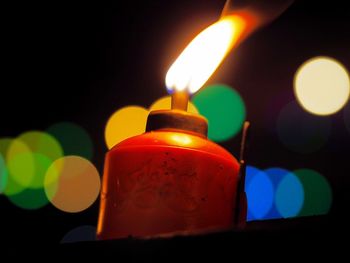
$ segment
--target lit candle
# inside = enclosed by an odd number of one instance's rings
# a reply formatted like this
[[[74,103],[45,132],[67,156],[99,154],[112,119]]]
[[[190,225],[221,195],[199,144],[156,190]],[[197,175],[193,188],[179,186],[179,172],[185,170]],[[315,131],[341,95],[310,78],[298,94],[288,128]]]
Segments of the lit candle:
[[[235,226],[235,220],[238,216],[241,222],[245,220],[244,212],[237,216],[238,204],[243,200],[243,208],[246,204],[239,193],[240,189],[239,162],[224,148],[207,139],[208,124],[204,117],[186,112],[190,95],[197,91],[211,76],[230,50],[238,41],[244,30],[244,20],[240,17],[231,15],[221,19],[200,33],[186,48],[170,68],[166,77],[167,88],[172,94],[172,106],[170,110],[153,111],[149,114],[145,133],[128,139],[118,144],[107,153],[103,180],[98,228],[98,239],[124,238],[129,236],[146,238],[150,237],[194,234],[231,229]]]

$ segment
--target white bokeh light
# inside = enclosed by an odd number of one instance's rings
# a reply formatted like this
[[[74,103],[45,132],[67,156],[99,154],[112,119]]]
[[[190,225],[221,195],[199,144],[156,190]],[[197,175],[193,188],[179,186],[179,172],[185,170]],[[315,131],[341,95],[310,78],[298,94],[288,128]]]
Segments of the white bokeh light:
[[[350,91],[350,81],[348,72],[343,65],[334,59],[327,57],[316,57],[307,61],[300,66],[295,75],[294,82],[294,91],[299,104],[307,111],[316,115],[328,115],[333,114],[341,110],[349,99]]]

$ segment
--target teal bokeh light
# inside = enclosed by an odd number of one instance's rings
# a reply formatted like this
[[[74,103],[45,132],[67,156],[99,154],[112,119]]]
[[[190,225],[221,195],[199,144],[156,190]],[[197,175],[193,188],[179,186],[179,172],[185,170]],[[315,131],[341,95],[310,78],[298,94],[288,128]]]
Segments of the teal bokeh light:
[[[281,181],[286,175],[290,173],[291,172],[283,168],[277,167],[272,167],[267,169],[266,169],[263,171],[267,174],[271,181],[273,185],[274,189],[274,192],[275,194],[278,187],[278,186]],[[276,195],[275,197],[275,201],[272,206],[265,218],[268,219],[273,219],[282,218],[282,217],[276,206]]]
[[[298,178],[292,173],[287,173],[284,177],[279,183],[276,190],[275,196],[275,200],[276,208],[283,218],[288,218],[297,216],[302,208],[304,201],[304,191],[303,186]]]
[[[3,193],[4,189],[6,188],[8,177],[8,173],[5,161],[1,153],[0,154],[0,194]]]

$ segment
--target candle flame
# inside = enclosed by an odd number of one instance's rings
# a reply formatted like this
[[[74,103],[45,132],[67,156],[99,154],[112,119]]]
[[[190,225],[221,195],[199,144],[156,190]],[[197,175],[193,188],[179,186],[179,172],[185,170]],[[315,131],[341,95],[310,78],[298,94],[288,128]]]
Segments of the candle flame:
[[[187,90],[189,93],[193,94],[201,88],[212,75],[229,52],[239,41],[246,28],[245,20],[241,16],[233,15],[223,17],[217,22],[208,27],[195,37],[184,50],[167,72],[166,79],[166,86],[170,92]]]

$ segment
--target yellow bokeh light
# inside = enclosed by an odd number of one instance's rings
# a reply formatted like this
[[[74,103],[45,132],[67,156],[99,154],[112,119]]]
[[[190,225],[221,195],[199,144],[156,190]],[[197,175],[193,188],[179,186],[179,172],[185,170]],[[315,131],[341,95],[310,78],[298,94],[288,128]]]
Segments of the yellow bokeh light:
[[[19,140],[26,144],[29,148],[31,152],[41,154],[45,156],[49,159],[53,161],[63,156],[63,151],[61,146],[59,142],[51,135],[45,132],[41,131],[37,131],[33,130],[35,131],[28,131],[23,133],[19,136],[18,137]]]
[[[36,169],[33,155],[30,151],[26,153],[22,153],[17,155],[10,159],[7,163],[9,172],[12,179],[17,183],[22,186],[26,188],[29,187],[35,176]]]
[[[137,106],[128,106],[123,108],[122,108],[115,112],[109,119],[105,128],[105,140],[108,148],[110,149],[117,144],[122,141],[130,137],[142,134],[145,130],[147,118],[149,112],[145,108]]]
[[[349,98],[350,92],[350,82],[349,75],[344,66],[334,59],[327,57],[315,57],[305,62],[298,70],[294,79],[294,91],[300,105],[307,111],[316,115],[329,115],[335,113],[344,107]]]
[[[76,156],[68,156],[55,160],[47,171],[44,184],[46,194],[51,203],[57,208],[63,211],[73,213],[83,211],[92,205],[97,198],[100,190],[100,177],[98,171],[92,163],[86,159]]]
[[[7,173],[7,180],[6,185],[3,191],[4,194],[8,196],[15,195],[21,192],[25,189],[25,187],[17,182],[12,174],[10,173],[9,168],[9,161],[11,161],[12,157],[14,157],[15,156],[10,153],[9,155],[9,151],[10,147],[15,145],[16,151],[11,152],[14,154],[20,154],[25,153],[28,149],[26,145],[21,141],[17,139],[9,138],[1,138],[0,141],[0,154],[2,155],[5,162]],[[32,174],[32,171],[26,171],[30,174]]]
[[[28,145],[19,139],[13,139],[9,145],[6,155],[6,160],[8,169],[10,176],[15,182],[24,187],[28,187],[34,176],[35,172],[35,167],[33,155]]]
[[[166,85],[169,90],[176,90],[181,91],[187,89],[191,94],[199,90],[215,71],[233,46],[238,43],[243,33],[246,26],[245,22],[241,17],[233,15],[223,17],[217,22],[208,27],[195,37],[184,50],[170,68],[167,73],[166,78]]]
[[[150,111],[159,110],[166,110],[171,109],[171,96],[166,96],[164,97],[163,97],[154,102],[150,107]],[[187,111],[191,113],[197,114],[199,113],[197,109],[193,103],[191,102],[189,102]]]

